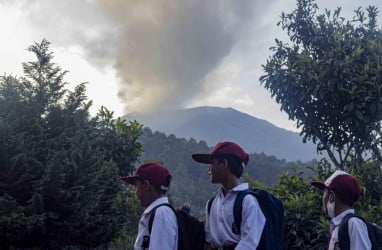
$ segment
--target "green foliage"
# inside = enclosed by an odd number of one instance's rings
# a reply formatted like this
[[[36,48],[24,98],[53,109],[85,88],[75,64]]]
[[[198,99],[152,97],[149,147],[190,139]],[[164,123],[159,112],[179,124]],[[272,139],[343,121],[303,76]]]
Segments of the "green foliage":
[[[348,164],[345,169],[348,172],[353,174],[359,181],[361,186],[362,196],[361,202],[357,202],[355,206],[357,210],[362,211],[362,215],[368,220],[376,223],[382,226],[382,171],[380,166],[376,162],[370,161],[364,163],[361,168],[355,168],[353,164]]]
[[[259,154],[254,153],[250,155],[250,160],[247,166],[245,167],[244,172],[266,185],[270,185],[278,182],[280,177],[281,173],[285,172],[289,167],[290,169],[291,162],[287,162],[286,160],[280,160],[273,156],[268,156],[263,153]],[[314,161],[307,163],[303,163],[299,161],[294,162],[294,167],[299,170],[303,172],[307,175],[311,174],[309,170],[305,167],[308,165],[314,165],[317,163]]]
[[[100,115],[95,118],[90,118],[88,110],[92,102],[86,102],[85,85],[80,83],[73,91],[66,90],[63,78],[66,73],[52,62],[53,57],[49,50],[49,42],[43,40],[40,44],[36,43],[28,48],[37,56],[37,61],[23,64],[25,77],[4,76],[0,80],[0,241],[3,248],[34,248],[55,249],[68,248],[73,249],[103,246],[118,236],[121,229],[127,224],[125,214],[127,203],[122,197],[124,189],[118,174],[130,171],[140,152],[140,144],[136,142],[142,128],[136,123],[127,124],[106,115],[111,113],[105,109],[101,110]],[[124,149],[128,157],[119,156]]]
[[[117,164],[119,176],[125,176],[133,174],[135,168],[134,165],[137,161],[137,157],[142,151],[142,145],[136,141],[142,135],[142,125],[135,121],[131,121],[127,124],[126,120],[119,117],[116,119],[113,118],[113,112],[108,111],[105,107],[101,107],[98,116],[100,119],[98,126],[99,126],[100,139],[99,143],[101,143],[107,160],[111,160]]]
[[[140,204],[135,194],[135,190],[133,186],[126,186],[121,196],[118,196],[118,200],[123,204],[126,204],[126,206],[123,206],[123,214],[128,216],[128,221],[124,224],[119,236],[115,239],[108,245],[108,249],[131,249],[134,244],[138,230],[138,225],[140,217],[143,211],[143,209]]]
[[[327,240],[326,235],[329,223],[322,215],[321,204],[321,200],[319,194],[313,190],[309,180],[300,172],[295,171],[291,173],[287,172],[280,176],[279,183],[272,188],[271,192],[283,200],[285,208],[286,243],[286,249],[322,249],[326,246]]]
[[[325,237],[318,232],[325,232],[325,229],[328,224],[326,220],[322,218],[320,207],[321,207],[320,200],[317,193],[314,193],[308,180],[304,176],[302,172],[298,172],[296,167],[292,164],[291,168],[279,176],[279,182],[275,185],[268,187],[247,176],[250,180],[250,184],[251,188],[264,188],[272,193],[283,201],[285,209],[285,249],[322,249],[325,243]]]
[[[382,31],[376,26],[377,8],[370,6],[365,12],[360,9],[356,10],[356,15],[353,21],[346,21],[340,15],[340,7],[333,12],[328,10],[323,14],[317,14],[318,7],[313,0],[298,0],[296,9],[289,14],[282,13],[281,20],[279,24],[289,35],[291,45],[276,39],[276,46],[271,48],[275,52],[263,66],[265,73],[260,80],[279,104],[292,120],[296,120],[304,141],[311,140],[316,144],[319,151],[326,150],[332,162],[339,168],[343,168],[346,161],[353,160],[360,166],[365,156],[363,153],[367,152],[374,155],[377,160],[382,160],[380,149],[381,141],[382,99],[380,98],[382,89]]]

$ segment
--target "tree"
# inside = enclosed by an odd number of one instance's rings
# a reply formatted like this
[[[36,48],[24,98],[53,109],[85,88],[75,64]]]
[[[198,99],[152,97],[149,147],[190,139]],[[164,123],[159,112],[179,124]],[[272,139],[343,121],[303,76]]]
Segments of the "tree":
[[[118,119],[114,120],[109,116],[113,113],[103,108],[98,116],[91,118],[88,111],[92,103],[86,101],[85,84],[79,84],[72,92],[64,88],[66,84],[63,80],[66,72],[52,62],[53,56],[49,49],[49,41],[43,40],[40,44],[36,43],[27,49],[38,57],[36,61],[23,64],[25,77],[3,76],[0,81],[0,241],[3,248],[42,248],[46,249],[85,248],[101,246],[117,237],[126,222],[126,204],[123,194],[125,188],[119,178],[119,173],[130,173],[140,153],[141,147],[137,140],[140,134],[140,125],[136,123],[127,124]],[[129,157],[120,156],[124,154]]]
[[[354,161],[359,167],[366,158],[371,156],[381,162],[381,152],[382,88],[382,31],[377,26],[377,8],[372,6],[368,7],[366,12],[357,9],[353,20],[347,21],[340,15],[341,7],[332,12],[326,9],[325,14],[317,14],[318,7],[313,0],[298,0],[296,9],[290,14],[282,13],[281,20],[279,24],[287,33],[290,39],[291,45],[276,39],[276,46],[271,48],[274,52],[263,67],[265,74],[259,80],[281,106],[281,110],[286,112],[290,119],[297,121],[297,127],[301,129],[301,133],[304,142],[311,139],[317,146],[317,150],[327,152],[332,162],[339,168],[343,168],[346,161]]]
[[[127,124],[126,120],[119,117],[116,119],[113,118],[113,112],[111,112],[102,106],[100,111],[98,114],[99,122],[98,126],[100,135],[100,139],[99,143],[101,144],[105,154],[106,160],[111,160],[117,164],[118,172],[119,176],[131,175],[136,167],[133,164],[137,161],[137,157],[142,152],[143,148],[141,144],[136,141],[142,134],[142,127],[144,126],[135,121],[131,121]]]

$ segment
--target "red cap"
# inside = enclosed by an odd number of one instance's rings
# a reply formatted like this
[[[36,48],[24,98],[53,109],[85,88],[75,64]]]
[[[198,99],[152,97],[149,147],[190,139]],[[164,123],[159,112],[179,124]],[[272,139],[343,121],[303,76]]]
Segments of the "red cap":
[[[340,199],[346,203],[351,206],[359,199],[360,195],[360,189],[358,181],[351,175],[341,170],[337,170],[324,182],[316,181],[312,181],[311,184],[321,189],[326,189],[333,191]]]
[[[240,146],[235,143],[231,142],[219,142],[212,150],[210,154],[193,154],[192,157],[195,161],[202,163],[210,164],[211,162],[211,157],[215,156],[232,155],[238,158],[241,163],[244,163],[246,166],[249,160],[249,156]]]
[[[153,162],[149,162],[140,166],[136,171],[134,175],[135,176],[129,176],[121,177],[122,180],[125,181],[130,184],[134,185],[135,181],[137,179],[149,181],[153,186],[166,192],[169,188],[170,181],[168,181],[169,177],[171,181],[171,176],[169,172],[165,167],[158,163]]]

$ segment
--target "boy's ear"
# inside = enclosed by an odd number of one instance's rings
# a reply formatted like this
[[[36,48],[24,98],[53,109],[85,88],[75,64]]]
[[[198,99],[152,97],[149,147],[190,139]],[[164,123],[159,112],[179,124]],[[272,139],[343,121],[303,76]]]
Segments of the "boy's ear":
[[[230,171],[228,164],[228,160],[226,159],[225,159],[222,161],[225,171],[226,172],[231,173],[231,169]]]
[[[143,186],[144,190],[150,190],[151,186],[148,180],[146,180],[143,182]]]
[[[223,160],[224,166],[228,167],[228,160],[226,159]]]
[[[335,200],[335,193],[332,191],[330,191],[329,194],[329,200],[330,202],[334,202]]]

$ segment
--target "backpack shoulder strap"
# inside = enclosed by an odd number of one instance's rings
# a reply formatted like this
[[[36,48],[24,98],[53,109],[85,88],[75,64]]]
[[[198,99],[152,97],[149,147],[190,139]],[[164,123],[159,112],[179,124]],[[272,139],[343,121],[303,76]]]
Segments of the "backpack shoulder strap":
[[[240,234],[241,223],[242,219],[242,205],[244,198],[247,194],[251,194],[255,196],[255,194],[249,189],[245,190],[239,191],[235,199],[233,207],[234,222],[236,227],[237,233]]]
[[[244,197],[248,194],[251,194],[255,196],[255,194],[250,189],[246,189],[246,190],[239,191],[235,199],[233,207],[234,223],[235,223],[236,231],[235,233],[240,234],[240,230],[242,218],[242,205]],[[210,198],[207,203],[207,214],[209,215],[210,213],[212,204],[216,196],[214,196]]]
[[[254,196],[257,200],[259,204],[259,206],[265,217],[271,212],[269,207],[270,205],[275,206],[275,208],[283,214],[284,208],[282,202],[277,198],[272,195],[272,194],[265,190],[259,189],[249,189],[245,190],[239,191],[234,203],[233,211],[234,213],[234,218],[236,227],[240,230],[241,223],[242,219],[242,205],[244,199],[246,195],[250,194]],[[284,223],[284,219],[282,218],[276,218],[278,221],[274,223],[276,223],[281,224],[279,223]],[[268,202],[272,201],[272,203]]]
[[[338,238],[339,244],[341,249],[350,249],[350,238],[348,228],[348,222],[350,218],[356,217],[360,219],[366,223],[364,219],[360,216],[357,215],[353,213],[348,213],[350,214],[345,215],[340,224],[339,225],[338,234]]]
[[[177,218],[176,214],[177,216],[175,209],[168,203],[162,203],[164,204],[160,204],[153,208],[153,209],[150,216],[149,221],[149,233],[151,234],[153,223],[155,215],[156,210],[157,208],[162,206],[166,206],[171,208],[175,214],[175,215]]]
[[[207,204],[207,215],[211,214],[210,213],[212,204],[216,196],[212,196],[208,201]]]

